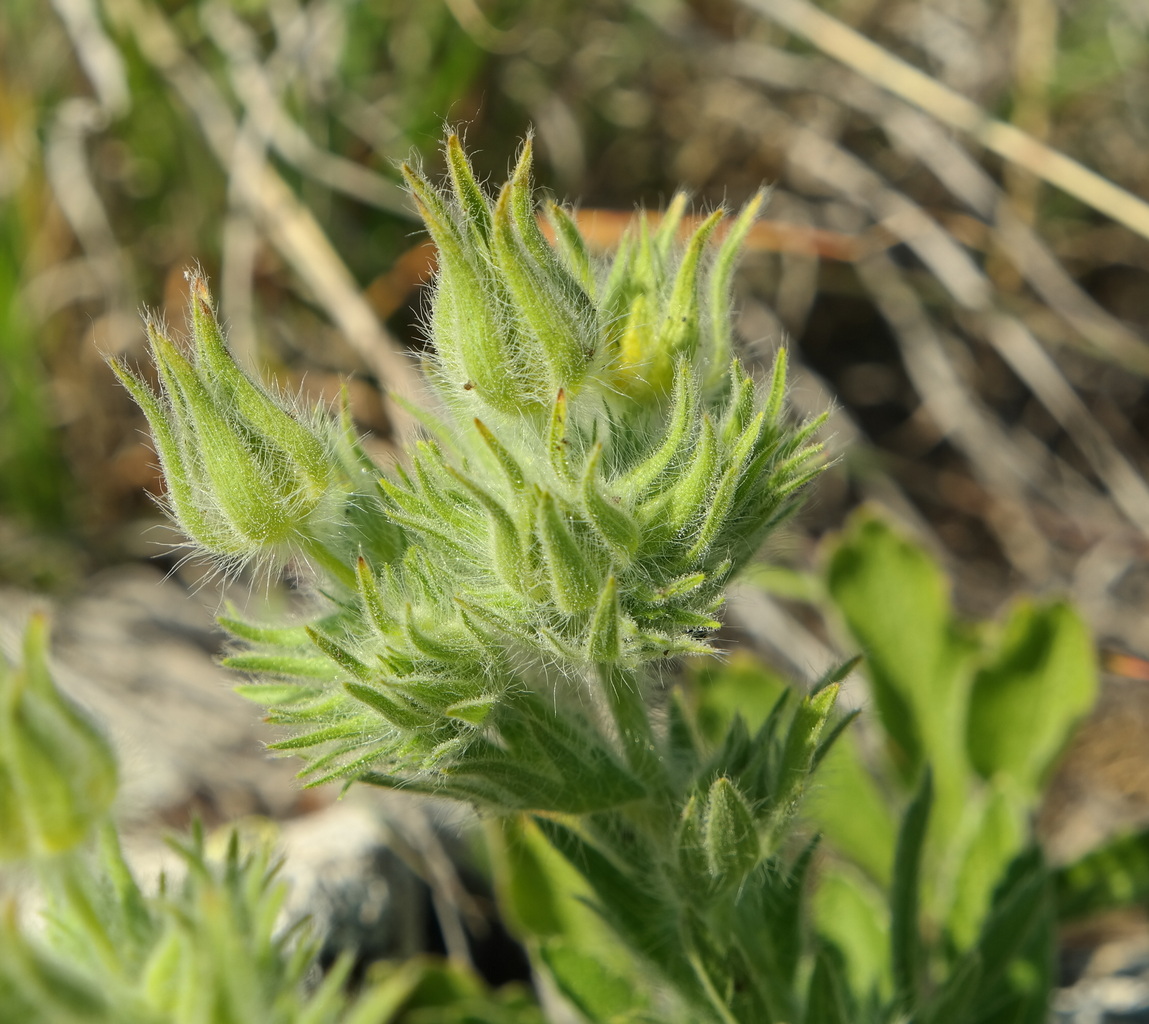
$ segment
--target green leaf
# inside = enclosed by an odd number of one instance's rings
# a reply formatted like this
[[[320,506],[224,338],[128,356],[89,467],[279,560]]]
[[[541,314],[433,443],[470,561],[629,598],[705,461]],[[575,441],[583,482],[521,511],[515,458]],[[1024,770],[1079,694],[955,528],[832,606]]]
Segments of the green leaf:
[[[125,1024],[143,1024],[147,1018],[137,1013],[126,1019],[120,1017],[100,984],[28,942],[17,926],[14,913],[6,913],[0,919],[0,1009],[8,1020],[22,1024],[114,1024],[123,1019]]]
[[[505,186],[495,206],[492,252],[512,300],[512,309],[526,337],[534,339],[548,368],[551,387],[577,390],[585,375],[589,353],[593,350],[596,319],[588,298],[559,265],[531,216],[526,231],[532,236],[537,235],[541,246],[539,254],[530,251],[531,242],[515,230],[522,227],[512,215],[515,183]]]
[[[803,807],[834,849],[849,858],[873,880],[885,887],[889,884],[894,853],[897,825],[887,800],[859,752],[856,736],[847,734],[832,747],[819,768],[818,784],[812,787]]]
[[[524,141],[510,179],[504,188],[511,214],[519,235],[527,249],[533,262],[541,266],[549,266],[557,262],[551,249],[537,223],[534,195],[531,178],[533,162],[533,139],[528,136]]]
[[[457,135],[453,133],[448,136],[446,150],[448,167],[453,187],[465,216],[467,225],[473,234],[475,243],[481,245],[489,244],[492,230],[492,218],[489,204],[481,189]]]
[[[486,830],[495,860],[496,878],[501,907],[520,938],[543,938],[562,934],[565,929],[563,898],[567,894],[558,890],[552,864],[547,862],[555,856],[554,852],[538,841],[538,833],[529,820],[520,815],[508,815],[488,823]],[[567,871],[571,868],[560,860]]]
[[[818,743],[811,761],[811,772],[819,767],[828,753],[832,750],[849,727],[862,713],[861,709],[854,709],[837,721],[822,737]]]
[[[951,905],[945,918],[951,942],[959,950],[969,949],[978,937],[979,930],[989,910],[993,893],[1007,867],[1023,846],[1026,837],[1025,820],[1027,807],[1018,799],[1017,792],[1000,779],[984,793],[972,800],[967,810],[968,826],[955,838],[952,855],[957,860]]]
[[[369,668],[355,657],[331,637],[311,627],[307,627],[307,633],[312,642],[326,655],[343,669],[361,680],[370,680],[373,674]]]
[[[483,696],[456,702],[446,707],[443,712],[447,717],[463,721],[473,725],[480,725],[487,720],[497,703],[496,697]]]
[[[524,576],[523,554],[521,541],[513,519],[504,506],[487,492],[483,487],[466,475],[451,467],[447,467],[449,472],[475,496],[486,510],[491,521],[493,552],[495,556],[495,569],[508,584],[524,591],[529,590],[531,584]]]
[[[966,1024],[971,1020],[982,977],[981,956],[975,951],[972,955],[966,956],[953,966],[938,990],[930,999],[921,1016],[924,1024]]]
[[[872,517],[858,520],[831,557],[828,574],[828,590],[865,655],[876,705],[884,725],[905,761],[906,774],[915,775],[923,756],[935,756],[938,752],[923,747],[930,724],[925,720],[950,709],[953,703],[943,691],[953,685],[952,670],[945,665],[950,656],[950,609],[945,577],[922,550],[896,536],[884,523]]]
[[[1043,606],[1023,602],[1015,609],[1006,626],[999,651],[993,661],[976,674],[970,699],[967,739],[971,763],[985,779],[1002,772],[1035,797],[1076,722],[1090,710],[1097,692],[1097,674],[1091,638],[1081,617],[1068,605],[1061,602]]]
[[[22,663],[11,667],[0,653],[0,862],[48,859],[79,847],[106,816],[117,790],[117,763],[111,745],[86,715],[57,688],[47,664],[47,620],[43,612],[30,616],[23,636]]]
[[[612,575],[608,578],[595,609],[591,625],[588,643],[588,657],[593,663],[600,664],[614,662],[620,659],[622,652],[620,620],[621,614],[618,598],[616,578]]]
[[[797,1019],[797,1011],[791,1007],[798,993],[797,984],[799,967],[804,958],[808,928],[807,882],[820,844],[818,837],[809,840],[789,866],[779,856],[767,861],[764,869],[757,872],[740,888],[733,923],[737,944],[745,957],[755,984],[767,990],[769,1003],[775,1008],[775,1019]]]
[[[475,665],[475,645],[470,635],[462,632],[458,627],[448,628],[432,620],[431,629],[420,628],[416,621],[415,612],[410,602],[404,604],[402,629],[404,636],[414,650],[428,658],[452,666],[455,671]]]
[[[326,727],[280,741],[268,745],[271,750],[293,750],[302,749],[361,734],[363,730],[363,723],[359,721],[349,721]]]
[[[646,680],[641,674],[618,663],[598,665],[600,687],[608,706],[629,766],[634,773],[654,792],[659,792],[665,786],[666,766],[654,736],[647,699]]]
[[[1045,1005],[1052,989],[1053,947],[1053,892],[1040,849],[1035,847],[1015,858],[993,895],[990,912],[985,919],[975,953],[980,959],[982,970],[976,1005],[990,1005],[999,1000],[1007,1000],[1003,1012],[986,1018],[996,1024],[1017,1020],[1035,1024],[1032,1012],[1036,1006],[1038,1021],[1044,1020]],[[1020,959],[1023,969],[1017,970]]]
[[[649,1009],[650,1004],[642,989],[635,984],[635,979],[612,970],[599,955],[580,951],[563,942],[553,940],[542,944],[540,951],[543,960],[562,994],[590,1021],[603,1024],[634,1019],[631,1014]]]
[[[713,350],[707,386],[717,381],[724,371],[732,350],[732,336],[730,308],[730,288],[737,259],[748,233],[765,205],[769,193],[763,188],[745,204],[724,238],[715,259],[709,282],[709,308]]]
[[[297,703],[319,695],[322,691],[314,687],[292,684],[258,683],[254,684],[241,684],[233,687],[233,692],[242,697],[255,703],[268,707]]]
[[[502,471],[515,491],[522,491],[525,486],[525,479],[522,469],[519,464],[495,435],[480,419],[474,418],[474,424],[484,442],[494,456]]]
[[[702,521],[695,535],[694,542],[684,558],[685,564],[693,564],[704,557],[713,543],[722,536],[721,532],[726,525],[742,470],[742,465],[735,463],[728,467],[719,482],[704,511]]]
[[[158,397],[145,382],[113,358],[109,365],[145,414],[163,470],[170,509],[188,535],[207,549],[222,554],[233,554],[243,551],[243,541],[220,516],[214,515],[200,504],[196,475],[192,466],[188,464],[177,419],[170,415]]]
[[[339,670],[328,660],[323,658],[272,654],[242,654],[225,657],[221,662],[224,667],[238,671],[254,674],[260,674],[291,678],[306,678],[324,681],[336,681],[339,677]]]
[[[966,714],[974,648],[952,620],[946,578],[924,551],[900,537],[881,521],[864,516],[857,519],[832,557],[828,569],[828,589],[865,658],[874,701],[887,735],[892,764],[905,786],[914,785],[924,764],[929,763],[935,783],[931,830],[943,847],[950,842],[966,807],[971,779],[966,739]]]
[[[374,710],[390,723],[402,729],[418,729],[429,724],[434,719],[427,712],[417,707],[399,693],[389,695],[378,687],[350,681],[344,683],[344,689],[353,697]]]
[[[217,505],[230,528],[248,544],[248,553],[255,554],[264,546],[279,544],[302,532],[303,516],[318,499],[313,494],[308,501],[286,467],[283,454],[251,441],[250,428],[234,422],[232,410],[219,403],[195,367],[166,339],[154,332],[151,339],[156,362],[166,373],[165,380],[179,395],[180,401],[186,404],[196,435],[196,453],[210,481],[210,493],[195,498],[201,506]]]
[[[701,303],[699,283],[702,255],[709,239],[723,216],[722,210],[716,210],[701,223],[690,239],[673,284],[664,320],[660,327],[657,343],[659,350],[667,354],[673,359],[681,355],[693,356],[699,347]]]
[[[650,243],[658,265],[663,268],[668,264],[672,257],[683,218],[689,203],[689,195],[683,191],[677,191],[665,208],[655,230],[650,236]]]
[[[762,423],[766,422],[765,409],[755,417],[755,407],[756,389],[754,379],[743,370],[739,361],[735,360],[729,365],[730,394],[722,421],[720,436],[723,445],[729,452],[743,435],[753,418],[760,418]]]
[[[486,403],[508,414],[518,414],[538,400],[538,379],[531,379],[530,367],[522,367],[513,340],[496,314],[497,301],[502,291],[487,263],[489,256],[477,250],[469,228],[460,231],[454,212],[432,185],[406,165],[401,168],[421,215],[439,251],[440,274],[435,307],[435,334],[439,358],[452,375],[460,375]]]
[[[381,635],[387,636],[397,624],[396,619],[385,609],[382,593],[375,575],[365,558],[361,556],[357,559],[356,576],[360,598],[371,622]]]
[[[636,501],[649,488],[676,459],[680,458],[691,432],[697,404],[697,394],[696,381],[688,363],[683,359],[676,365],[673,392],[673,406],[664,440],[653,453],[626,472],[616,483],[620,493]]]
[[[890,997],[890,944],[888,903],[876,886],[847,866],[830,863],[821,872],[813,898],[813,915],[819,937],[841,950],[849,989],[862,1001],[874,1000],[884,1002]]]
[[[234,636],[253,642],[291,648],[306,648],[311,644],[304,627],[271,627],[251,624],[230,616],[219,616],[216,620],[221,627]]]
[[[1059,920],[1068,921],[1115,909],[1149,903],[1149,829],[1114,838],[1073,863],[1057,869],[1054,875]]]
[[[520,761],[513,760],[505,755],[493,756],[475,756],[471,749],[450,768],[450,784],[457,789],[469,786],[474,796],[502,810],[536,810],[581,815],[611,804],[611,800],[601,792],[591,793],[561,778]]]
[[[597,810],[640,798],[646,792],[633,775],[621,765],[600,733],[589,728],[579,719],[560,714],[543,700],[526,693],[517,693],[502,704],[498,721],[500,738],[507,749],[504,756],[512,759],[517,766],[561,783],[563,809],[580,811]]]
[[[568,428],[570,413],[570,402],[565,388],[561,387],[557,390],[552,406],[547,439],[547,450],[551,466],[560,480],[574,480],[574,476],[569,455],[570,439]]]
[[[695,717],[687,706],[684,691],[677,686],[670,692],[667,710],[668,721],[667,732],[667,747],[672,773],[683,778],[694,777],[700,762],[700,738],[697,734]]]
[[[804,786],[818,752],[820,737],[837,699],[841,684],[834,682],[803,698],[796,710],[788,730],[780,766],[781,780],[776,801],[784,807],[794,799]]]
[[[551,202],[547,207],[548,217],[555,231],[557,246],[562,256],[567,270],[590,297],[596,294],[596,284],[586,243],[572,217],[561,207]]]
[[[678,872],[687,882],[684,895],[689,899],[693,896],[710,896],[709,871],[704,842],[705,820],[705,801],[699,793],[690,795],[680,814],[676,838],[675,862]]]
[[[576,832],[552,819],[536,818],[536,823],[544,835],[586,880],[595,895],[599,912],[635,950],[666,970],[682,971],[684,976],[690,976],[691,970],[678,943],[667,943],[666,936],[673,933],[673,908],[664,903],[641,879],[622,869]]]
[[[784,405],[787,376],[788,355],[786,348],[779,348],[772,369],[769,392],[765,410],[768,422],[775,423],[781,415]]]
[[[598,468],[603,448],[600,443],[593,449],[584,471],[581,494],[584,508],[592,524],[617,558],[624,565],[629,564],[639,544],[640,532],[637,524],[629,514],[599,491],[598,480]]]
[[[915,1005],[923,983],[924,960],[919,922],[919,904],[921,885],[922,855],[932,801],[932,775],[928,768],[923,773],[917,793],[904,814],[898,837],[890,897],[891,928],[890,933],[891,962],[897,1003],[905,1010]]]
[[[700,517],[710,501],[718,467],[718,446],[713,423],[707,413],[703,418],[699,435],[696,439],[693,460],[689,468],[675,484],[672,490],[669,527],[675,532],[683,531],[696,517]]]
[[[847,1003],[847,990],[839,960],[830,949],[823,948],[818,951],[810,979],[806,1007],[805,1024],[851,1024]]]
[[[555,600],[561,610],[569,614],[585,611],[594,605],[599,598],[602,579],[568,525],[567,518],[552,495],[544,491],[539,498],[537,525],[538,534],[554,588]]]
[[[316,494],[322,493],[333,478],[336,463],[317,436],[296,417],[284,410],[264,387],[252,382],[241,370],[228,350],[213,309],[206,283],[197,272],[190,277],[192,324],[198,368],[204,373],[212,386],[226,394],[225,402],[232,403],[261,436],[263,443],[283,449],[309,480]]]

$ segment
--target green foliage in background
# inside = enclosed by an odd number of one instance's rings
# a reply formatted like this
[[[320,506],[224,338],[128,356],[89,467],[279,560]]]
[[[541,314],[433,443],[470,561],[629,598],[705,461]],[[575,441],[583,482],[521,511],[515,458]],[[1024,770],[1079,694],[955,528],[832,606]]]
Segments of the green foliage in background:
[[[1066,914],[1065,892],[1059,895],[1032,834],[1032,823],[1057,757],[1096,697],[1097,674],[1091,639],[1079,616],[1064,602],[1019,602],[1002,623],[966,624],[954,618],[945,577],[928,555],[875,518],[861,514],[831,553],[824,582],[825,598],[864,657],[879,732],[864,755],[860,735],[848,734],[829,756],[819,793],[809,803],[810,816],[824,836],[829,854],[813,898],[815,924],[841,964],[842,991],[851,993],[846,1020],[881,1020],[902,1011],[927,1021],[1045,1021],[1054,980],[1054,924]]]
[[[19,267],[30,235],[23,212],[16,203],[0,204],[0,367],[4,368],[0,376],[0,514],[16,515],[50,529],[60,527],[70,512],[65,485],[65,466],[53,432],[50,396],[37,332],[20,294]]]

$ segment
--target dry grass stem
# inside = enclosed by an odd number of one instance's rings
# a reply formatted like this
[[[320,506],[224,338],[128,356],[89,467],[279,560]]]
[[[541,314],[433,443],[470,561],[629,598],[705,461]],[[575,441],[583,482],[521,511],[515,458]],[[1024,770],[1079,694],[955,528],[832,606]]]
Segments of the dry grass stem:
[[[896,95],[947,124],[973,136],[980,144],[1145,237],[1149,239],[1149,204],[1020,129],[990,117],[978,105],[879,46],[835,18],[803,0],[741,0],[747,6],[770,18]]]

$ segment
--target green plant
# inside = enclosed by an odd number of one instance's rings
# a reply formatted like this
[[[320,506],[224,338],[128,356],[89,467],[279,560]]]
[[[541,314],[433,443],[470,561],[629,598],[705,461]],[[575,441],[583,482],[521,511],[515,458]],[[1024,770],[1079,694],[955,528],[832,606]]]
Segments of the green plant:
[[[660,694],[654,669],[670,657],[706,652],[726,583],[794,507],[801,488],[818,470],[815,422],[793,430],[784,418],[785,362],[780,356],[768,387],[762,390],[731,354],[728,290],[737,250],[761,203],[760,195],[734,221],[712,259],[705,250],[722,217],[716,212],[680,248],[676,236],[686,199],[678,197],[656,232],[641,226],[607,265],[593,262],[567,213],[551,205],[552,245],[541,231],[530,183],[530,143],[497,198],[484,195],[456,138],[447,144],[450,187],[439,191],[414,170],[404,169],[414,198],[441,253],[427,375],[439,408],[418,413],[430,434],[392,474],[379,475],[339,417],[294,408],[240,372],[226,350],[205,284],[193,276],[191,357],[148,323],[160,392],[120,364],[113,366],[147,414],[168,482],[169,508],[197,547],[229,564],[287,564],[316,573],[328,607],[310,624],[285,629],[222,619],[249,648],[226,663],[265,680],[240,687],[291,731],[276,747],[304,754],[311,784],[342,778],[469,800],[487,813],[534,812],[548,841],[576,865],[613,928],[694,1018],[761,1020],[788,1014],[790,996],[766,991],[766,905],[792,869],[786,831],[808,774],[822,757],[835,680],[792,706],[780,706],[755,737],[737,722],[714,750],[700,747],[682,703]]]
[[[816,421],[795,428],[785,420],[785,356],[761,387],[732,355],[728,289],[738,248],[762,201],[752,200],[709,256],[717,213],[680,244],[681,196],[653,232],[642,222],[608,263],[595,262],[563,209],[547,207],[553,243],[542,233],[530,184],[530,142],[498,196],[486,195],[454,136],[446,144],[450,183],[441,190],[407,167],[408,184],[441,254],[426,372],[436,408],[413,410],[427,432],[397,468],[381,475],[358,445],[345,411],[305,410],[241,372],[227,350],[205,282],[193,273],[190,354],[148,321],[159,390],[119,362],[112,366],[147,415],[168,484],[167,505],[195,547],[228,568],[291,569],[316,585],[316,614],[298,626],[220,619],[243,646],[225,664],[258,680],[238,687],[288,732],[275,748],[304,755],[308,785],[338,779],[466,800],[484,815],[503,907],[542,971],[589,1021],[835,1022],[1035,1020],[1045,1004],[1053,886],[1027,834],[1025,818],[1068,728],[1093,697],[1088,640],[1063,605],[1020,609],[998,640],[957,626],[930,561],[875,522],[864,522],[831,559],[827,591],[867,656],[888,748],[887,793],[869,781],[854,747],[834,743],[851,719],[833,711],[849,662],[802,696],[755,668],[708,659],[696,690],[662,683],[667,659],[708,654],[725,588],[819,470]],[[339,968],[312,993],[302,983],[310,952],[274,929],[278,897],[266,853],[243,855],[234,840],[221,864],[210,863],[200,838],[179,847],[188,880],[178,893],[145,898],[129,875],[108,828],[95,867],[79,841],[104,807],[75,816],[59,852],[33,850],[54,908],[48,950],[12,925],[0,936],[0,999],[37,1019],[192,1020],[386,1021],[415,1008],[401,968],[349,1005]],[[512,996],[497,1003],[456,978],[436,1021],[477,1000],[474,1019],[533,1021],[538,1010]],[[837,852],[827,863],[797,823],[810,776],[826,759],[832,770],[810,812]],[[42,782],[83,812],[70,760],[49,756]],[[29,821],[25,794],[0,790],[0,811]],[[1025,710],[1037,694],[1047,701],[1040,716]],[[35,642],[27,664],[43,665]]]

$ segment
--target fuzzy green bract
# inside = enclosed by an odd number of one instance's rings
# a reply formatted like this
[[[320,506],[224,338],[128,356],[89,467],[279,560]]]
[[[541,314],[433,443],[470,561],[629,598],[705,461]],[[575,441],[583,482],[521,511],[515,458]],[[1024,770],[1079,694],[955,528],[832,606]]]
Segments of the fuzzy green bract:
[[[765,196],[756,196],[722,233],[718,211],[680,242],[686,198],[678,197],[654,230],[641,220],[610,261],[592,257],[570,214],[552,205],[542,218],[532,190],[530,142],[498,195],[487,194],[453,135],[445,146],[449,178],[442,188],[404,167],[411,193],[440,252],[426,368],[436,407],[419,415],[428,431],[393,472],[376,473],[342,423],[322,411],[300,411],[239,370],[228,355],[203,281],[193,280],[192,353],[184,356],[153,323],[148,326],[162,389],[158,393],[121,366],[117,370],[148,416],[168,481],[168,507],[198,546],[229,561],[297,559],[314,567],[333,610],[306,628],[283,631],[227,620],[225,625],[249,646],[229,663],[266,681],[241,688],[292,731],[278,746],[309,758],[308,776],[315,784],[337,776],[442,793],[501,809],[591,810],[633,800],[649,788],[652,758],[644,731],[602,727],[604,712],[621,722],[629,702],[641,702],[649,663],[708,650],[727,583],[794,507],[804,484],[818,472],[817,420],[795,428],[785,419],[785,354],[761,384],[731,355],[729,289],[736,254]]]

